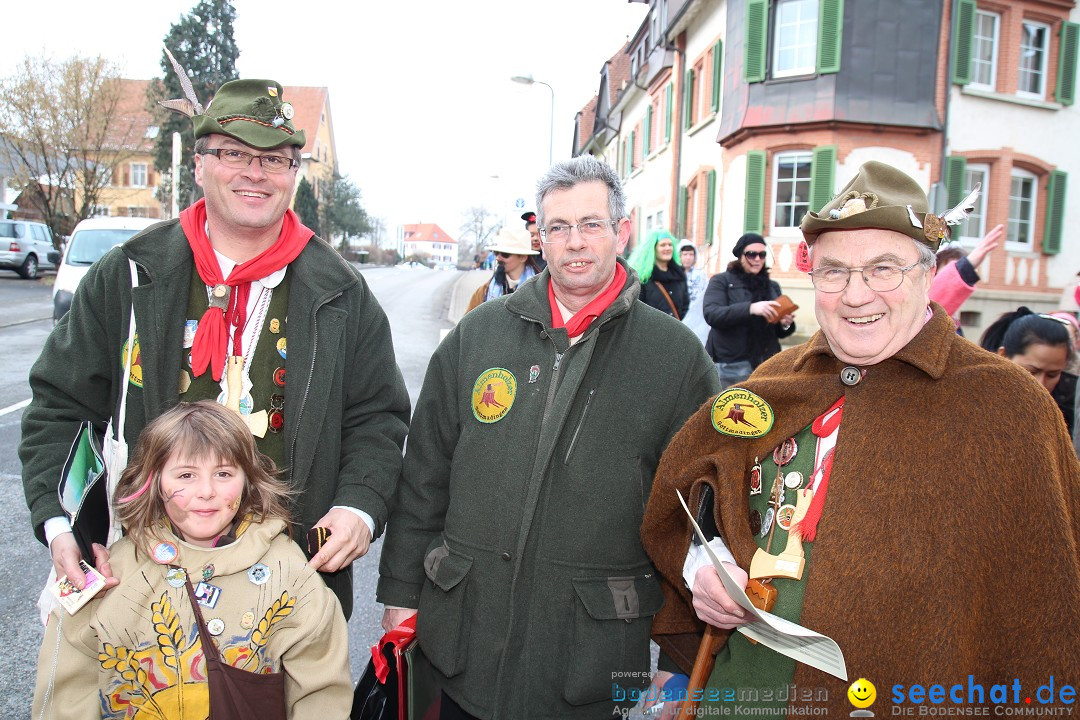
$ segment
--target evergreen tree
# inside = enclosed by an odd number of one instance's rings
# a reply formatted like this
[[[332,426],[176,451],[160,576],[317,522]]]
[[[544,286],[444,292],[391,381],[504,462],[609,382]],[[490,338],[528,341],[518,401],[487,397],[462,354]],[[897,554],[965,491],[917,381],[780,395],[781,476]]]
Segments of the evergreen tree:
[[[213,95],[222,84],[237,77],[236,64],[239,53],[233,30],[236,12],[229,0],[201,0],[191,11],[171,26],[163,41],[183,68],[187,71],[199,102],[205,107],[209,105]],[[172,132],[181,132],[182,144],[179,184],[180,208],[185,207],[201,196],[193,178],[193,129],[191,119],[157,106],[157,100],[185,97],[179,81],[167,56],[161,51],[162,78],[151,83],[148,93],[148,101],[160,128],[155,147],[155,167],[169,179],[172,161]],[[166,193],[171,186],[171,180],[161,184]],[[164,206],[172,198],[161,198]]]
[[[293,209],[303,224],[314,231],[316,235],[320,235],[319,212],[319,205],[311,185],[306,178],[301,178],[298,184]]]
[[[321,226],[324,230],[322,237],[333,244],[337,240],[339,251],[348,250],[348,238],[362,236],[370,232],[372,228],[368,215],[360,203],[360,190],[346,177],[335,172],[331,183],[322,185],[324,190],[322,201]]]

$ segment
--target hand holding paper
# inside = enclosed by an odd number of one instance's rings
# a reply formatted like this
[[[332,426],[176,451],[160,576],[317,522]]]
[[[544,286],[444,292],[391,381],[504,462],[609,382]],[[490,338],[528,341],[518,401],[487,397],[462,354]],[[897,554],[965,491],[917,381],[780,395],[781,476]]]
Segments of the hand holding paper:
[[[755,618],[750,624],[740,626],[736,629],[748,638],[791,658],[847,681],[848,677],[842,651],[832,639],[772,614],[757,609],[750,601],[743,588],[731,575],[715,555],[682,496],[678,493],[680,502],[702,544],[709,556],[724,588],[732,599]]]

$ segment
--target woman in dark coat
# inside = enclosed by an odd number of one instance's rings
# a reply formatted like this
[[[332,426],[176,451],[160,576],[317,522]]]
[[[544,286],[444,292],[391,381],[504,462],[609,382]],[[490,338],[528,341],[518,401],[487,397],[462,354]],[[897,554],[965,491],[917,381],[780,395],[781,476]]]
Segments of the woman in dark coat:
[[[790,336],[795,330],[794,315],[779,316],[777,310],[781,306],[776,300],[781,294],[780,284],[771,280],[765,263],[766,249],[763,237],[752,232],[741,236],[732,252],[737,259],[730,263],[726,271],[711,278],[704,296],[703,310],[706,321],[711,327],[706,349],[716,364],[722,388],[743,382],[759,364],[780,351],[779,339]]]
[[[642,285],[639,299],[649,305],[680,320],[686,316],[690,303],[685,271],[681,266],[675,252],[675,237],[666,230],[656,230],[633,250],[627,262],[637,273]]]

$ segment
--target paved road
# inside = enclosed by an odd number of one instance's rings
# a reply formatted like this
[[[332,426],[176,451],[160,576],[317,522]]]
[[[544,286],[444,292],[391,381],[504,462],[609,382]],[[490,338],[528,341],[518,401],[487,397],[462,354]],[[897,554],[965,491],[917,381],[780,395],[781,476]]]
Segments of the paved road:
[[[33,539],[29,528],[29,514],[22,495],[21,472],[17,452],[22,405],[30,396],[27,375],[51,328],[51,276],[32,283],[0,274],[0,382],[0,509],[0,588],[0,619],[4,640],[0,648],[0,718],[28,718],[38,649],[43,631],[33,607],[48,571],[48,552]],[[444,331],[453,325],[446,317],[451,310],[455,284],[461,280],[471,291],[476,283],[469,274],[402,268],[371,268],[362,271],[390,319],[398,362],[414,402],[419,392],[429,358]],[[357,677],[370,657],[368,648],[378,638],[381,609],[374,601],[380,543],[376,543],[369,555],[356,562],[354,614],[349,626],[353,675]]]

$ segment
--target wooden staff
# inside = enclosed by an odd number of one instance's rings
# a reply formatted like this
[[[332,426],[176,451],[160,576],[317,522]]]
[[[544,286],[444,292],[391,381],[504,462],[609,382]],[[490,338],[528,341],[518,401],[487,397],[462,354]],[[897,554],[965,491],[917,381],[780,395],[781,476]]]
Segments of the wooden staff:
[[[696,712],[698,701],[695,697],[695,691],[699,691],[705,688],[713,669],[716,654],[723,640],[720,629],[710,624],[706,624],[705,632],[701,641],[687,687],[687,699],[681,702],[677,711],[676,718],[697,718]]]

